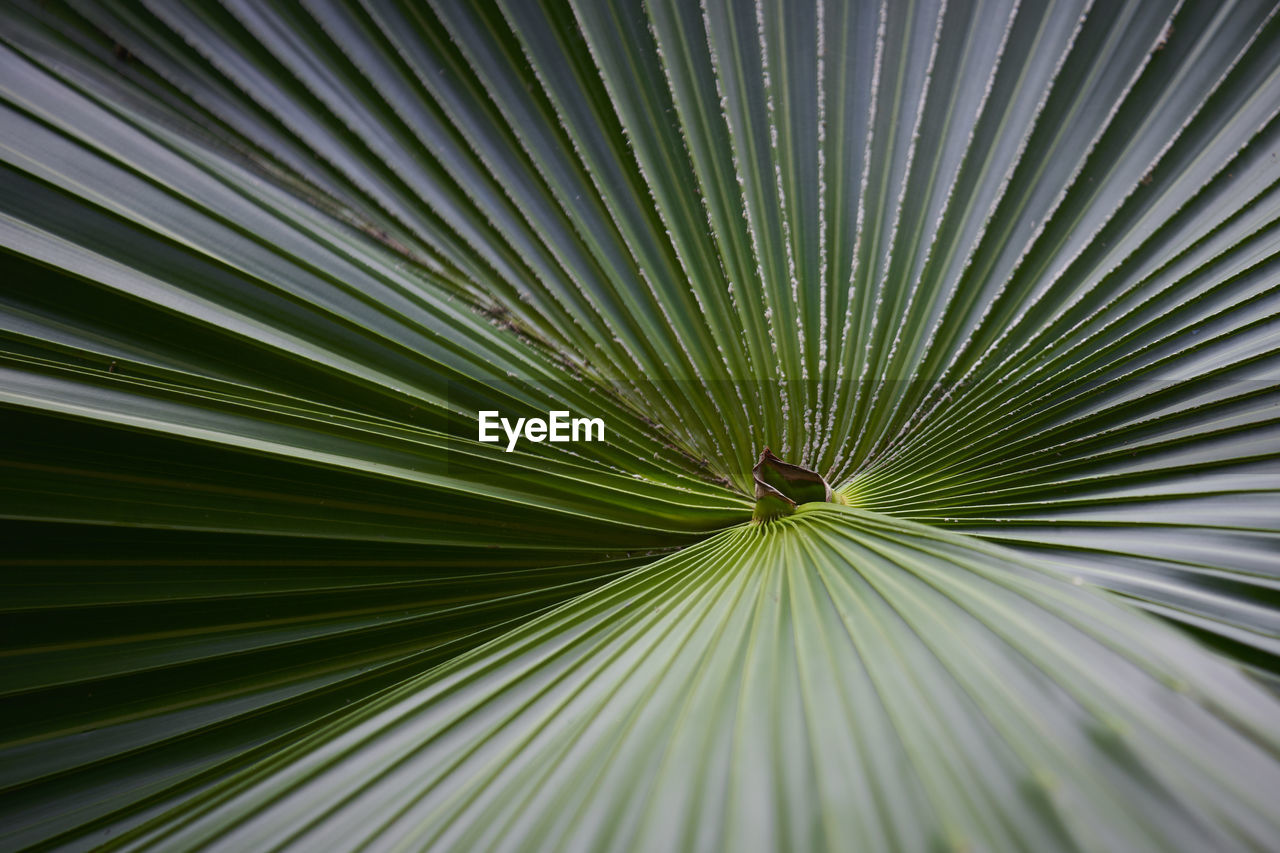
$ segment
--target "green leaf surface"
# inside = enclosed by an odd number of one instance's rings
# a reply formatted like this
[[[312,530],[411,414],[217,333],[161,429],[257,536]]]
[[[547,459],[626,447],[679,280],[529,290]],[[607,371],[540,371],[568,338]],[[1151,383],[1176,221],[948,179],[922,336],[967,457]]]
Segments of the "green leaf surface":
[[[495,641],[336,717],[305,740],[116,842],[123,848],[157,845],[235,849],[246,844],[429,847],[710,849],[839,847],[918,849],[930,847],[1163,849],[1193,843],[1214,849],[1267,845],[1277,830],[1270,792],[1279,781],[1274,698],[1177,632],[1008,550],[871,513],[811,503],[786,520],[733,529],[591,592]]]
[[[0,613],[0,847],[265,848],[1255,850],[1274,846],[1280,630],[1280,14],[1271,0],[748,2],[744,0],[305,0],[301,3],[13,0],[0,7]],[[600,442],[479,442],[478,413],[541,418],[554,409],[605,420]]]

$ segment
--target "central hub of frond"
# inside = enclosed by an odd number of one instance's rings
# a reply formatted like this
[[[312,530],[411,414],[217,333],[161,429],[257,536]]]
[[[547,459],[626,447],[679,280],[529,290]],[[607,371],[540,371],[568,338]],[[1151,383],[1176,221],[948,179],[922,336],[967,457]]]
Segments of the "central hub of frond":
[[[833,491],[822,476],[816,472],[781,460],[766,446],[753,470],[757,503],[753,515],[753,521],[761,522],[792,514],[799,504],[814,502],[834,502]]]

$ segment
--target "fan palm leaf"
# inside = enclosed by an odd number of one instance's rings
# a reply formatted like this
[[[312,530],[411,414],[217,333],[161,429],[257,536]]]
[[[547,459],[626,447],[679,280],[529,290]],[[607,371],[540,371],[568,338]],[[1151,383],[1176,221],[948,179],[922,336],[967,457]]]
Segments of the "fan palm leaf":
[[[0,12],[0,391],[5,730],[0,748],[0,837],[6,847],[670,849],[1268,849],[1278,827],[1280,527],[1280,18],[1272,2],[870,2],[310,0],[300,3],[12,0]],[[480,412],[535,418],[557,409],[605,421],[602,442],[478,442]]]

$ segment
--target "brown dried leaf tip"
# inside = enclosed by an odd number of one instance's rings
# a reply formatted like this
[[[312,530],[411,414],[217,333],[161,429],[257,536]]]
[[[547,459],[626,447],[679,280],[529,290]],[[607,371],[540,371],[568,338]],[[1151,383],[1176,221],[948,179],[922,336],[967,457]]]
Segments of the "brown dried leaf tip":
[[[834,501],[832,490],[823,477],[816,472],[781,460],[766,446],[753,470],[757,503],[753,517],[755,521],[760,522],[791,514],[799,504],[813,502]]]

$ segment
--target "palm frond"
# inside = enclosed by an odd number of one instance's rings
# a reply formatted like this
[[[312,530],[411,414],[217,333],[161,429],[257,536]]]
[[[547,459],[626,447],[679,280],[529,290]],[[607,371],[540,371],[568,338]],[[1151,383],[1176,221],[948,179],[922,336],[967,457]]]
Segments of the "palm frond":
[[[5,846],[331,846],[559,847],[1259,849],[1278,835],[1275,673],[1280,672],[1280,337],[1280,18],[1273,2],[902,2],[307,0],[301,3],[12,0],[0,10],[0,378],[3,655],[0,832]],[[558,408],[605,419],[603,442],[498,447],[475,440],[479,411],[534,417]],[[759,524],[753,467],[767,447],[801,479],[764,480],[796,513]]]

